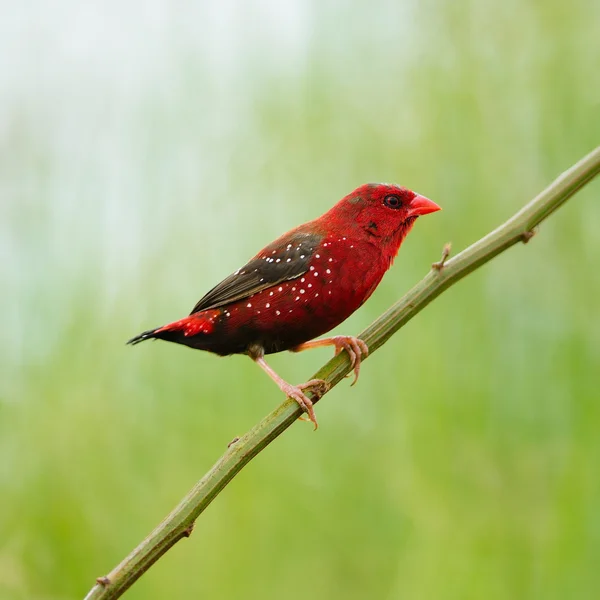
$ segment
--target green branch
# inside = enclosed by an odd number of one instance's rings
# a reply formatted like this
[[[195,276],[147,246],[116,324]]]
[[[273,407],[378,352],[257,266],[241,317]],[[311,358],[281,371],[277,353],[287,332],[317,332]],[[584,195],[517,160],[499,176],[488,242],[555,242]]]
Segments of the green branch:
[[[381,346],[399,329],[446,289],[500,253],[520,241],[527,242],[534,233],[533,229],[600,172],[600,146],[557,179],[545,190],[505,223],[447,262],[444,256],[421,281],[359,336],[369,345],[370,355]],[[287,399],[245,435],[232,443],[226,452],[154,531],[118,565],[108,575],[98,578],[97,583],[87,595],[85,600],[118,598],[147,570],[180,539],[190,535],[196,519],[243,467],[295,421],[302,414],[294,400]],[[328,362],[313,378],[324,379],[334,387],[351,369],[345,352]]]

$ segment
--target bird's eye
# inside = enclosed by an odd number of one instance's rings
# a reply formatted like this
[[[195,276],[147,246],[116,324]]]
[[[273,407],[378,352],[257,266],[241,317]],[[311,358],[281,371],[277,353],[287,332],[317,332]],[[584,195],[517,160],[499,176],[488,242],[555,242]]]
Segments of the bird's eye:
[[[388,207],[393,209],[397,209],[401,207],[401,201],[399,197],[395,195],[389,195],[384,198],[384,205]]]

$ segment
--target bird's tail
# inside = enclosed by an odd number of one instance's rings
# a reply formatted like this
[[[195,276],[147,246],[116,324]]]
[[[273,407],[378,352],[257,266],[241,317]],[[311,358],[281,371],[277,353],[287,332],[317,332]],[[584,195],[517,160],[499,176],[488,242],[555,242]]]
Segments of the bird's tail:
[[[192,342],[192,338],[200,334],[209,334],[214,330],[215,315],[207,312],[196,313],[180,320],[154,329],[148,330],[130,339],[127,344],[134,345],[149,339],[160,339],[196,347],[198,338]]]
[[[141,333],[141,334],[137,335],[126,342],[127,344],[134,345],[146,340],[159,337],[157,334],[160,328],[152,329]]]

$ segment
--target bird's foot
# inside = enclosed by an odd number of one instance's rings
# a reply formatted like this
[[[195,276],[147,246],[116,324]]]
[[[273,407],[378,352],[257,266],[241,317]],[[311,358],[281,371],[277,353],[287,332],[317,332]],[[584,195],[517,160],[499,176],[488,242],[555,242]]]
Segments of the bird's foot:
[[[335,353],[336,357],[343,349],[347,352],[350,358],[351,366],[354,370],[355,378],[352,385],[356,383],[359,375],[361,362],[362,358],[367,356],[369,352],[367,344],[362,340],[353,336],[345,336],[341,335],[322,339],[309,341],[290,349],[294,352],[298,352],[314,348],[332,345],[335,347]]]
[[[369,349],[366,343],[362,340],[356,337],[350,336],[335,336],[331,338],[331,342],[335,347],[335,353],[336,357],[343,349],[347,352],[355,375],[354,380],[351,385],[354,385],[358,379],[359,375],[362,358],[368,356]]]
[[[312,400],[305,394],[303,390],[310,390],[319,398],[329,389],[329,385],[326,381],[319,379],[314,379],[307,382],[294,386],[286,382],[280,384],[282,391],[290,398],[297,402],[302,409],[307,415],[309,420],[314,424],[315,431],[318,426]]]
[[[266,362],[260,351],[251,356],[256,363],[260,366],[287,396],[297,402],[302,409],[308,416],[310,420],[314,425],[315,431],[318,426],[313,407],[313,402],[302,390],[311,390],[315,396],[319,398],[328,390],[330,386],[326,381],[319,379],[313,379],[301,384],[294,386],[282,379]]]

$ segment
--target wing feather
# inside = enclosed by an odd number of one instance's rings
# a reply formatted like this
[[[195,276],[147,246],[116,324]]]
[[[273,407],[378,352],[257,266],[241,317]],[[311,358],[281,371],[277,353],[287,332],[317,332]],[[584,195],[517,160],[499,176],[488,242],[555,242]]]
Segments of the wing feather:
[[[245,265],[229,276],[207,293],[194,307],[190,314],[209,309],[217,308],[251,296],[263,290],[282,282],[300,277],[308,271],[310,262],[323,236],[317,234],[297,231],[283,236],[265,248]]]

